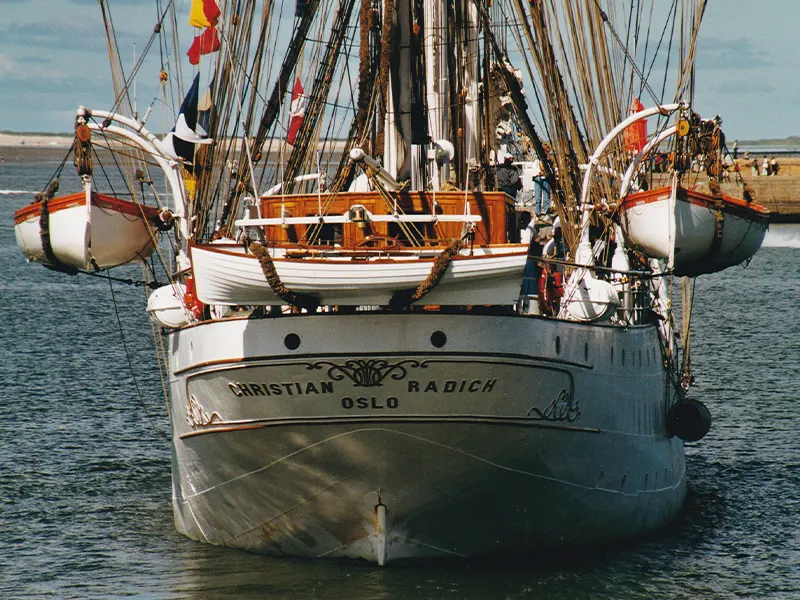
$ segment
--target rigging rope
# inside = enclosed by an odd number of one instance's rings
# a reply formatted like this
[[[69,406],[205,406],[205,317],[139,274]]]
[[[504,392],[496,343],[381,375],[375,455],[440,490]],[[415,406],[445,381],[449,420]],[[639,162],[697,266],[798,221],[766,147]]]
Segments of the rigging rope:
[[[682,333],[682,359],[680,380],[680,384],[683,390],[687,390],[692,382],[691,367],[690,344],[690,328],[694,296],[695,278],[684,277],[682,280],[682,315],[683,322]]]
[[[284,177],[284,187],[285,193],[291,193],[296,185],[294,180],[303,164],[307,161],[313,136],[316,132],[318,123],[322,115],[323,101],[327,96],[333,81],[333,76],[341,55],[341,48],[347,32],[347,28],[356,0],[344,0],[337,11],[333,21],[329,40],[326,46],[321,68],[317,70],[311,93],[307,95],[307,104],[301,125],[296,138],[286,169]]]
[[[142,393],[135,374],[119,314],[118,307],[110,277],[108,282],[119,333],[122,342],[130,373],[133,380],[139,402],[141,407],[148,419],[153,429],[164,441],[168,441],[167,436],[160,430],[156,426],[151,415],[148,411],[143,399]]]
[[[304,12],[289,44],[283,63],[269,99],[266,104],[255,136],[250,147],[255,162],[261,161],[263,148],[268,133],[278,115],[282,99],[286,93],[291,75],[294,71],[321,0],[308,0]],[[232,198],[228,198],[221,216],[222,222],[227,221]],[[243,172],[239,174],[239,181],[246,181],[249,177],[248,169],[243,168]],[[235,185],[232,194],[236,193],[240,185]]]
[[[598,13],[612,35],[612,36],[619,46],[620,50],[623,52],[630,62],[631,67],[640,79],[644,89],[650,94],[654,102],[659,103],[658,97],[652,89],[636,63],[635,59],[630,54],[626,45],[622,40],[611,23],[606,12],[602,10],[599,0],[594,0]]]

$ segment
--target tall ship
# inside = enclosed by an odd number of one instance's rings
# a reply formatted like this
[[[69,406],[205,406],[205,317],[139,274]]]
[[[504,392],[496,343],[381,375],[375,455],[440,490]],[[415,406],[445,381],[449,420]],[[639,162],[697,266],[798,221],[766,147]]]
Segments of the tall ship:
[[[73,276],[141,265],[160,361],[169,383],[174,523],[180,532],[202,542],[280,555],[359,558],[382,565],[396,560],[507,555],[605,543],[657,530],[678,515],[688,490],[683,443],[703,438],[712,423],[707,408],[691,395],[690,321],[695,277],[748,262],[761,246],[770,215],[743,185],[723,181],[730,163],[719,117],[704,118],[693,110],[696,46],[706,2],[535,1],[507,0],[301,0],[285,15],[280,4],[247,0],[193,0],[188,16],[174,2],[161,0],[155,28],[132,68],[120,56],[108,3],[101,3],[116,95],[112,108],[77,108],[73,160],[81,192],[59,196],[57,178],[14,216],[18,244],[29,260]],[[142,117],[134,104],[134,82],[153,97]],[[160,126],[149,124],[163,105],[173,110]]]

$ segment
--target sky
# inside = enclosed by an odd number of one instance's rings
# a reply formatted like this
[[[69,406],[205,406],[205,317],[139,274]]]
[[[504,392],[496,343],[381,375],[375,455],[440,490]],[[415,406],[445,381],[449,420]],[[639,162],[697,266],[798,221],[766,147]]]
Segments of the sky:
[[[696,110],[704,117],[721,115],[728,140],[777,139],[800,135],[800,0],[709,0],[698,47],[696,97]],[[76,109],[80,104],[97,109],[109,109],[113,98],[103,26],[98,0],[0,0],[0,131],[70,133]],[[133,44],[142,51],[157,19],[155,0],[104,0],[111,6],[121,51],[129,53],[128,66],[133,63]],[[150,104],[157,86],[157,68],[137,78],[137,101],[141,113]],[[188,15],[189,0],[176,0],[184,15]],[[191,40],[191,29],[185,24],[184,41]],[[629,0],[619,0],[626,7]]]

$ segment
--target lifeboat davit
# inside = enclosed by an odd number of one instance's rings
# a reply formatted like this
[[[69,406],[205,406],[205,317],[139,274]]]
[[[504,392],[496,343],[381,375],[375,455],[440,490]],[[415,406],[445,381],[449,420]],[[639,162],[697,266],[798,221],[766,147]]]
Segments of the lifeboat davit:
[[[19,247],[29,260],[38,261],[51,268],[62,270],[100,270],[151,257],[156,246],[158,226],[163,224],[159,217],[159,209],[105,195],[92,192],[90,206],[88,210],[86,191],[44,201],[38,201],[16,211],[14,215],[16,240]]]
[[[620,205],[620,220],[630,246],[650,257],[664,259],[674,256],[673,269],[675,274],[681,276],[693,276],[721,271],[750,259],[760,249],[768,227],[770,212],[764,206],[723,194],[713,195],[677,186],[675,199],[674,218],[670,211],[672,187],[665,187],[629,194]]]

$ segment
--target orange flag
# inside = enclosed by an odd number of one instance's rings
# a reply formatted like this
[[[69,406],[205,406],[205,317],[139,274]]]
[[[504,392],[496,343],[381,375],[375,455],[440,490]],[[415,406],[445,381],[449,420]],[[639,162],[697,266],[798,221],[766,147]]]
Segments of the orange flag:
[[[632,124],[625,129],[623,136],[625,149],[630,152],[639,152],[643,149],[647,142],[647,122],[645,118]],[[645,109],[639,98],[634,98],[629,110],[629,116]]]

